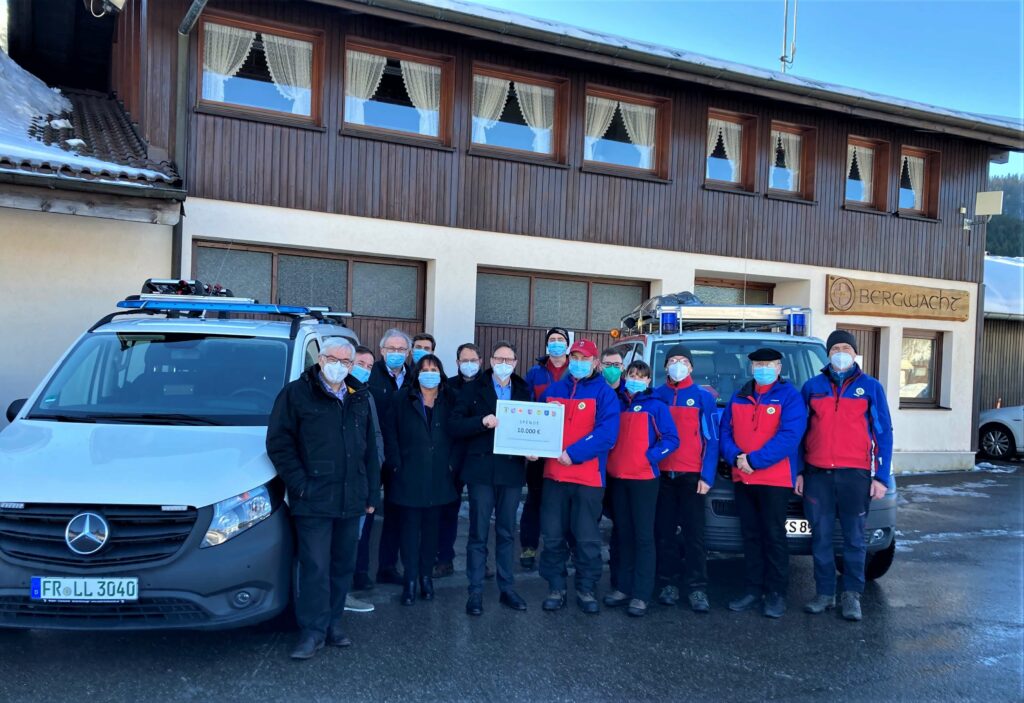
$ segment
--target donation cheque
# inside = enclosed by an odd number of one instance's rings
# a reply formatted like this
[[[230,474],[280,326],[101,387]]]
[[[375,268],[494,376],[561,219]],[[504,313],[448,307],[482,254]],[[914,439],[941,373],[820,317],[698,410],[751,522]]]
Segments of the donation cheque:
[[[553,458],[559,457],[563,451],[562,447],[564,408],[559,404],[498,400],[496,414],[499,423],[495,429],[493,453],[499,454]]]

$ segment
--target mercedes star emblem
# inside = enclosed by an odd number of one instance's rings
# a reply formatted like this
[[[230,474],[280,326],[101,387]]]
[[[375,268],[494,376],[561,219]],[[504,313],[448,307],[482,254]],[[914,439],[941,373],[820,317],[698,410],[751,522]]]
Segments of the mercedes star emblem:
[[[103,517],[95,513],[85,512],[77,515],[70,520],[65,531],[65,539],[70,551],[83,556],[94,554],[104,546],[109,536],[109,526]]]

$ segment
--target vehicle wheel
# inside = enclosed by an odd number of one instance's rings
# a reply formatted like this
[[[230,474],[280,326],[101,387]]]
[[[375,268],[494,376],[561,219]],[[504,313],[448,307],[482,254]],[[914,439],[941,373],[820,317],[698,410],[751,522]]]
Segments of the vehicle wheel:
[[[878,579],[885,575],[893,563],[896,549],[896,541],[894,537],[889,547],[884,550],[868,554],[865,566],[865,579],[869,581]],[[842,557],[838,555],[835,558],[836,571],[840,574],[844,574],[844,561]]]
[[[1015,441],[1009,430],[1004,426],[997,424],[990,424],[982,427],[979,436],[979,447],[982,455],[988,459],[1004,461],[1012,458],[1015,454]]]

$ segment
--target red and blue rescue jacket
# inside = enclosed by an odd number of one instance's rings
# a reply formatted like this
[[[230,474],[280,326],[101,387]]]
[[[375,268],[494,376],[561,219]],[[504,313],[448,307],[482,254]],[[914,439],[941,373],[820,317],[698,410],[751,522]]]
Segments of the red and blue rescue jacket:
[[[550,361],[546,354],[536,359],[536,364],[528,370],[525,380],[531,390],[533,400],[538,401],[548,386],[562,379],[567,373],[568,361],[561,367],[555,367]]]
[[[601,374],[596,373],[579,381],[567,373],[561,380],[550,385],[539,397],[540,402],[559,403],[565,410],[563,437],[563,449],[574,462],[569,466],[564,466],[555,459],[549,458],[545,460],[544,477],[558,481],[596,487],[604,487],[608,453],[616,443],[619,430],[620,405],[615,391],[609,387]]]
[[[659,476],[659,464],[666,460],[679,446],[679,437],[666,404],[658,398],[654,391],[647,389],[631,397],[624,389],[619,395],[620,407],[618,439],[609,455],[607,467],[608,475],[614,478],[640,480],[653,479]]]
[[[887,484],[890,478],[893,443],[892,424],[887,401],[881,384],[855,365],[853,371],[843,380],[827,367],[804,384],[802,394],[808,409],[808,426],[804,441],[804,461],[811,466],[828,469],[847,468],[870,470],[876,479]]]
[[[735,393],[724,409],[720,426],[721,452],[732,468],[733,481],[754,485],[793,487],[800,468],[799,450],[807,420],[806,408],[801,394],[790,384],[780,379],[769,386],[760,386],[751,380]],[[748,475],[736,468],[736,458],[742,452],[755,472]]]
[[[702,478],[709,486],[713,485],[719,456],[718,426],[715,418],[717,408],[715,400],[711,393],[693,382],[691,376],[676,384],[670,381],[654,390],[654,394],[667,405],[679,438],[679,448],[660,464],[662,472],[699,472]]]

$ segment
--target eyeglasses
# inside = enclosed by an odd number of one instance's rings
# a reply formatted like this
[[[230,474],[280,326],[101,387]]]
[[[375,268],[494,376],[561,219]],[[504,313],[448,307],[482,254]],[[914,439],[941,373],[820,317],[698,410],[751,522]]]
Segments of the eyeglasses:
[[[398,353],[405,354],[409,351],[407,347],[382,347],[383,351],[387,353]]]
[[[325,359],[328,364],[333,363],[339,363],[343,366],[347,368],[352,368],[354,362],[350,359],[340,359],[336,357],[328,355],[321,355],[321,358]]]
[[[624,368],[624,364],[621,362],[607,362],[602,364],[604,365],[602,366],[609,367],[613,367],[621,369]]]
[[[492,357],[491,360],[493,364],[505,364],[514,365],[516,362],[516,358],[512,357]]]

